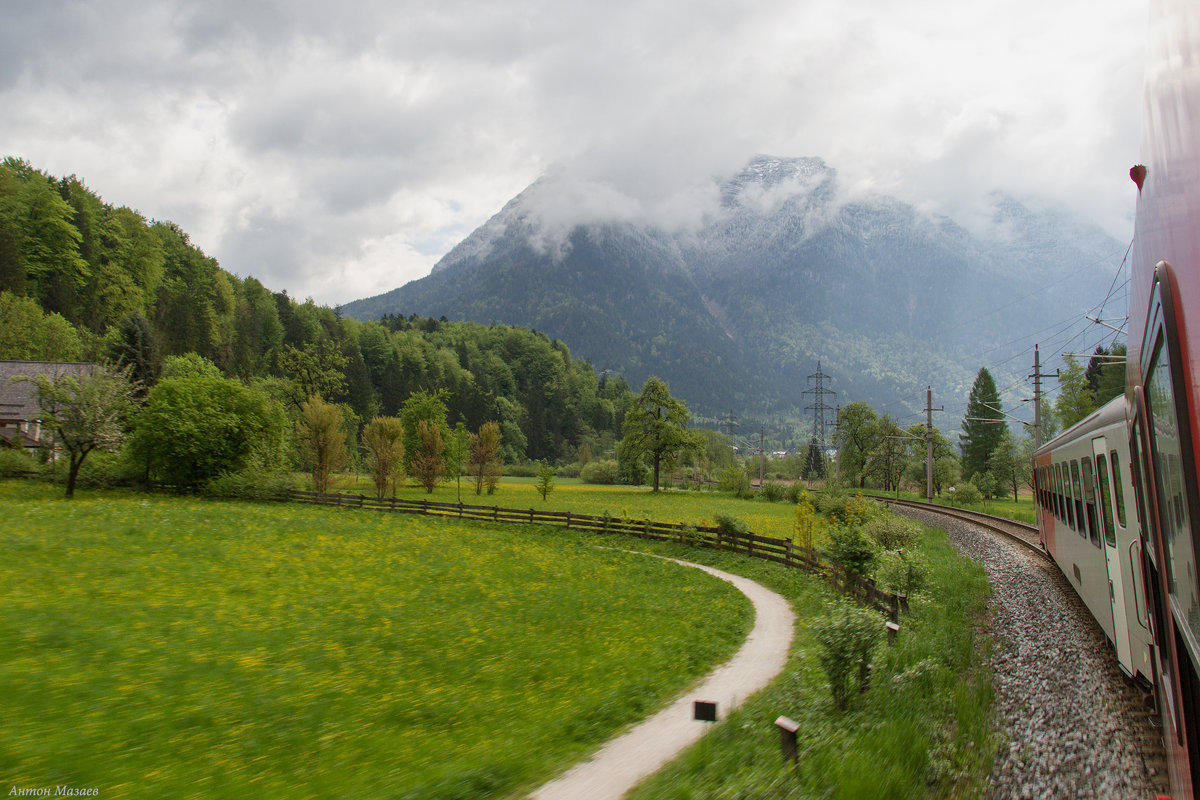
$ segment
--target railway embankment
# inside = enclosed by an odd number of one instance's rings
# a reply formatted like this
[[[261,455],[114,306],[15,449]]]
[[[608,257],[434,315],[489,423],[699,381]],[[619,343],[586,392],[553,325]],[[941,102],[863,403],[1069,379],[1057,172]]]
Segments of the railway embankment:
[[[1168,786],[1160,735],[1144,692],[1122,674],[1102,632],[1052,563],[967,521],[924,510],[895,507],[895,511],[945,531],[961,553],[983,564],[993,589],[988,623],[995,641],[993,661],[998,730],[1006,742],[996,759],[990,781],[994,798],[1072,797],[1077,798],[1142,798],[1167,793]]]

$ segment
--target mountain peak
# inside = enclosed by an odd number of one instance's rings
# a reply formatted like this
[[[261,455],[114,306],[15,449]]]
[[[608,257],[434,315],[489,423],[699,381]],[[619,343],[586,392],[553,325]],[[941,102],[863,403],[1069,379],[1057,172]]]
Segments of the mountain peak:
[[[444,257],[432,275],[384,295],[344,306],[345,313],[364,318],[399,312],[529,326],[567,342],[574,354],[621,373],[635,386],[650,373],[666,379],[698,411],[762,405],[802,408],[803,377],[821,355],[826,371],[837,372],[843,396],[884,405],[911,398],[915,404],[931,381],[949,401],[966,390],[978,369],[978,342],[1008,338],[1014,328],[1032,328],[1089,293],[1090,266],[1120,247],[1101,232],[1004,197],[995,198],[998,218],[983,236],[889,196],[861,195],[848,202],[837,189],[837,172],[820,159],[757,155],[728,179],[696,183],[699,198],[681,197],[688,210],[704,209],[690,228],[654,224],[647,205],[602,182],[550,177],[529,187]],[[1005,298],[1025,298],[1017,305],[999,303]],[[1074,273],[1069,285],[1054,280]],[[995,236],[997,227],[1016,235]]]

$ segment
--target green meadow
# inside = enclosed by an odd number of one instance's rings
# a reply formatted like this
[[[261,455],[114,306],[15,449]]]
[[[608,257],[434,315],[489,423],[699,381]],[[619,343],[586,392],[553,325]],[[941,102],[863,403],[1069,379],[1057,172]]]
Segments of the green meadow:
[[[591,546],[598,539],[551,529],[496,526],[382,513],[125,494],[87,493],[67,503],[57,487],[0,481],[0,698],[0,778],[7,788],[96,787],[102,797],[251,797],[458,798],[503,797],[531,788],[662,704],[736,650],[753,620],[749,602],[730,586],[701,572],[652,558]]]
[[[646,487],[586,484],[574,478],[555,478],[555,487],[544,501],[536,489],[536,479],[504,477],[494,495],[475,495],[467,479],[463,480],[461,500],[464,504],[523,509],[530,508],[641,520],[648,519],[661,522],[712,525],[717,514],[743,519],[754,533],[790,539],[795,525],[795,506],[790,503],[737,498],[726,492],[671,489],[653,493]],[[396,496],[409,500],[429,499],[439,502],[459,502],[459,493],[454,483],[442,483],[430,495],[418,486],[400,487]],[[375,497],[374,486],[366,476],[339,475],[333,491]]]

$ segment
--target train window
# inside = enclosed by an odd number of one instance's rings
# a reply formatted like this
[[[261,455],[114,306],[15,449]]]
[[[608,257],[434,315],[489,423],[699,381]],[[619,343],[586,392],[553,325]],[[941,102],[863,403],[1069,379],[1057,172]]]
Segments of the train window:
[[[1062,503],[1062,510],[1061,517],[1070,527],[1075,528],[1075,516],[1073,512],[1074,507],[1070,502],[1070,467],[1065,470],[1066,464],[1055,464],[1055,468],[1058,472],[1058,503]],[[1067,473],[1066,480],[1063,480],[1063,470]]]
[[[1073,508],[1073,514],[1076,521],[1075,526],[1080,535],[1087,537],[1083,500],[1081,475],[1078,460],[1071,460],[1070,465],[1070,483],[1072,488]]]
[[[1108,462],[1106,456],[1102,454],[1096,457],[1097,484],[1100,502],[1099,504],[1106,544],[1111,547],[1116,547],[1116,534],[1113,520],[1112,499],[1112,493],[1110,489]]]
[[[1117,523],[1122,527],[1128,527],[1126,517],[1124,486],[1122,480],[1119,455],[1117,451],[1113,450],[1110,454],[1111,457],[1113,488]]]
[[[1085,514],[1092,544],[1100,547],[1100,531],[1097,516],[1094,472],[1091,457],[1086,457],[1081,460],[1082,483],[1083,489]]]
[[[1196,566],[1183,470],[1183,456],[1180,426],[1176,412],[1175,395],[1171,377],[1171,364],[1165,344],[1161,340],[1157,345],[1145,383],[1150,433],[1150,449],[1155,470],[1157,502],[1164,549],[1164,570],[1169,592],[1181,611],[1178,617],[1186,623],[1193,642],[1200,637],[1200,602],[1197,597]]]
[[[1058,488],[1057,498],[1058,502],[1058,516],[1063,522],[1067,522],[1067,487],[1063,485],[1062,474],[1062,463],[1054,464],[1055,474],[1055,484]]]

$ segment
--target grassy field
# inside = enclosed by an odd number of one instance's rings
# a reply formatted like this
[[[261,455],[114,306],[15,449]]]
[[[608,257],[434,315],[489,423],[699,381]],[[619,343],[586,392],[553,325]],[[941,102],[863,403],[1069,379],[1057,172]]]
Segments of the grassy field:
[[[464,480],[462,502],[467,504],[573,512],[666,522],[710,525],[719,513],[745,520],[756,534],[785,538],[791,537],[795,521],[795,509],[791,503],[734,498],[731,494],[713,491],[665,490],[653,494],[648,487],[585,484],[577,479],[555,477],[555,488],[544,502],[535,487],[536,479],[505,477],[495,494],[477,496]],[[458,502],[458,488],[452,484],[440,484],[431,495],[420,487],[408,486],[400,489],[396,496],[411,500],[431,499],[441,502]],[[335,491],[374,496],[374,486],[364,476],[338,475]]]
[[[930,567],[929,586],[912,598],[911,613],[903,617],[896,646],[878,651],[871,689],[843,713],[834,710],[818,661],[812,626],[836,598],[825,584],[799,572],[738,555],[637,541],[626,546],[689,558],[754,578],[789,597],[797,613],[796,640],[787,673],[682,757],[634,793],[635,800],[710,800],[777,797],[872,798],[970,797],[983,796],[996,747],[993,733],[990,641],[986,635],[986,603],[989,589],[981,566],[959,557],[941,531],[927,530],[919,549]],[[646,517],[668,521],[702,522],[721,512],[749,520],[755,531],[788,536],[795,518],[792,504],[737,499],[719,493],[669,491],[653,495],[646,488],[589,486],[563,479],[544,504],[529,479],[504,479],[500,492],[488,499],[464,494],[464,502]],[[783,714],[801,723],[801,763],[796,769],[782,764],[775,719]],[[441,487],[433,498],[454,502],[454,487]],[[426,496],[420,489],[403,492],[410,500]]]
[[[61,785],[99,788],[101,797],[385,797],[430,800],[505,796],[530,787],[666,700],[737,648],[750,622],[749,603],[728,585],[697,571],[641,556],[592,548],[595,539],[539,528],[509,528],[401,515],[95,493],[65,503],[56,487],[2,481],[0,545],[0,698],[0,778],[5,786],[33,789]],[[507,484],[498,502],[537,497]],[[609,508],[633,501],[608,497]]]
[[[997,747],[992,716],[991,643],[984,626],[986,600],[990,593],[982,566],[960,558],[941,531],[927,530],[919,549],[931,567],[928,588],[911,598],[911,613],[901,616],[901,630],[894,646],[882,645],[875,655],[870,691],[857,697],[846,712],[834,711],[813,635],[813,621],[827,613],[832,599],[829,588],[776,565],[732,554],[704,551],[690,557],[755,579],[789,597],[797,614],[796,640],[786,673],[681,757],[632,793],[629,800],[744,800],[750,798],[954,798],[987,796],[987,779]],[[778,727],[773,722],[784,715],[800,723],[798,764],[786,764],[781,757]]]

